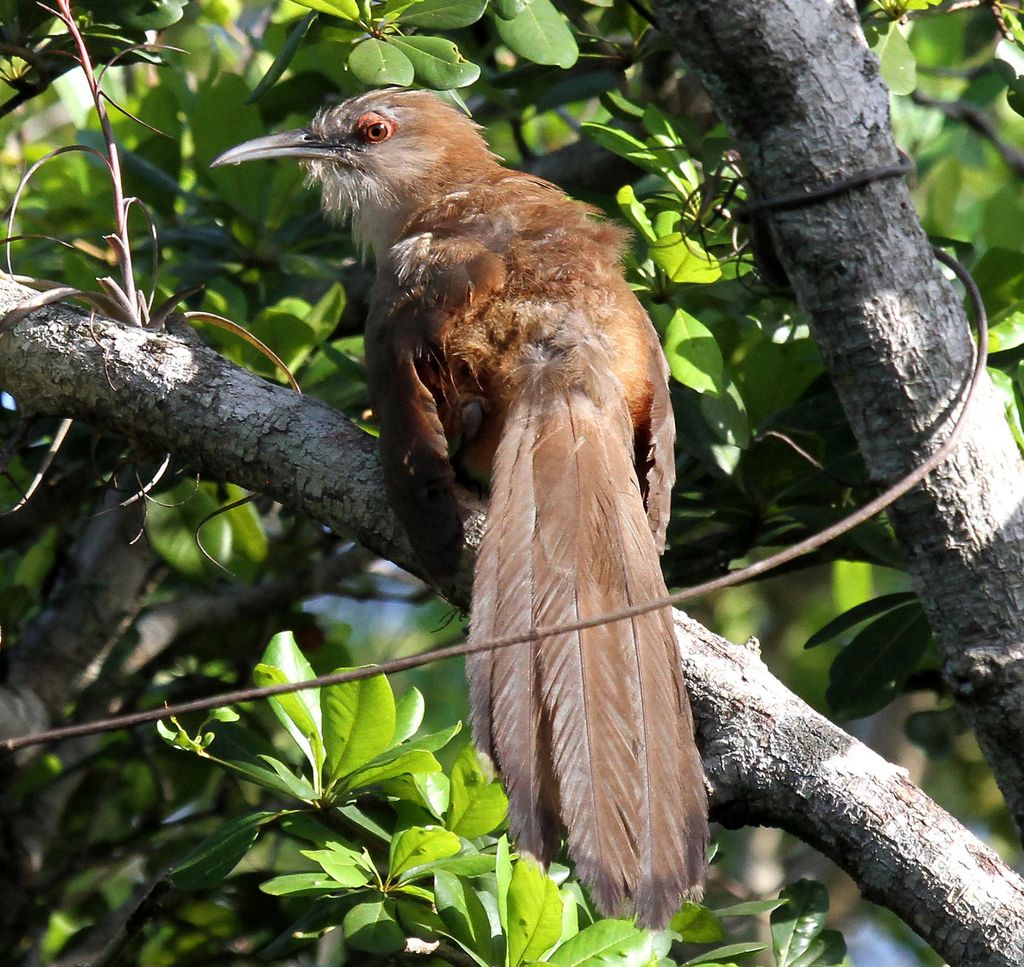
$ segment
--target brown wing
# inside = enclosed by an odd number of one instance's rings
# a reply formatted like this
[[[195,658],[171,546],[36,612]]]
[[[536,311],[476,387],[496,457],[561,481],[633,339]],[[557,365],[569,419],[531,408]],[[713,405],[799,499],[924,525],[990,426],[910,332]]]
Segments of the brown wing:
[[[463,531],[453,491],[454,473],[449,458],[449,444],[438,408],[452,392],[451,363],[445,356],[446,332],[462,320],[470,304],[479,301],[489,290],[503,283],[504,275],[500,260],[480,248],[462,241],[450,244],[425,235],[407,254],[400,251],[379,268],[371,302],[366,333],[366,367],[370,398],[379,428],[382,466],[389,499],[426,570],[439,582],[456,574],[461,554]],[[401,261],[403,254],[416,260],[417,271],[413,274]]]

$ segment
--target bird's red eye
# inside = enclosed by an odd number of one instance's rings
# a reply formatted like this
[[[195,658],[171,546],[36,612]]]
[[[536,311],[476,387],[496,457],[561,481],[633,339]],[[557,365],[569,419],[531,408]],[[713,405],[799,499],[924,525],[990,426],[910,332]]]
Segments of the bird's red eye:
[[[382,142],[393,136],[396,126],[393,121],[376,113],[369,113],[360,117],[356,124],[356,133],[362,141],[373,144]]]

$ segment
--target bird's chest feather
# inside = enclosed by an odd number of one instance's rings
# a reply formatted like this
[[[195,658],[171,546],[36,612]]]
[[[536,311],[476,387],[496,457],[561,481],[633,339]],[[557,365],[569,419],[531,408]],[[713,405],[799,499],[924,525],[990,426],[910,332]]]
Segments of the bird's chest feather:
[[[383,338],[410,347],[423,383],[433,397],[454,465],[468,478],[486,487],[508,410],[522,387],[524,367],[534,347],[565,341],[566,330],[579,340],[596,339],[606,346],[610,357],[621,358],[629,369],[630,340],[621,327],[634,325],[635,299],[621,280],[614,249],[601,251],[559,228],[528,233],[503,223],[483,231],[413,231],[393,246],[378,278],[375,312]]]

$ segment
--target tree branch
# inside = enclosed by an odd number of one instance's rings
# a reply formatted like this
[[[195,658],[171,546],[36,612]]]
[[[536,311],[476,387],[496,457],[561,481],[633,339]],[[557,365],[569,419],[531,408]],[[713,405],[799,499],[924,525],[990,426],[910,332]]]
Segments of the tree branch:
[[[1024,884],[1000,859],[917,789],[904,775],[812,710],[775,680],[756,655],[732,645],[681,615],[677,619],[717,818],[731,825],[750,822],[780,825],[816,845],[852,874],[867,894],[899,914],[952,963],[1018,966],[1024,956]],[[169,450],[196,470],[260,489],[322,522],[350,532],[372,550],[415,570],[415,561],[384,500],[375,450],[369,438],[323,404],[251,376],[197,343],[191,334],[150,333],[98,319],[90,324],[76,311],[60,306],[37,311],[0,337],[0,385],[39,412],[68,415],[132,435],[162,452]],[[0,314],[27,294],[23,288],[0,280]],[[465,602],[466,580],[448,590],[454,599]],[[948,919],[933,916],[936,908],[952,911]]]
[[[1001,139],[995,124],[985,111],[977,106],[966,101],[946,101],[930,97],[920,91],[914,91],[911,96],[914,103],[922,107],[937,110],[951,120],[960,121],[991,143],[1007,166],[1017,177],[1024,177],[1024,153]]]
[[[712,817],[728,826],[761,825],[779,826],[818,848],[852,876],[865,896],[893,910],[949,963],[961,967],[1018,967],[1024,960],[1024,882],[991,851],[911,782],[905,771],[889,763],[808,706],[773,677],[755,650],[734,646],[677,611],[676,625],[712,796]]]
[[[805,311],[873,477],[896,480],[935,443],[927,437],[953,400],[973,352],[960,302],[941,274],[903,184],[889,178],[813,205],[768,215],[777,253]],[[812,0],[659,0],[658,16],[686,59],[699,71],[719,112],[738,142],[756,198],[821,188],[849,175],[892,164],[896,157],[888,111],[888,96],[850,0],[825,4]],[[1024,467],[1000,407],[987,386],[982,388],[955,456],[891,511],[898,537],[909,552],[915,584],[943,650],[943,673],[974,730],[1020,830],[1024,832],[1024,563]]]

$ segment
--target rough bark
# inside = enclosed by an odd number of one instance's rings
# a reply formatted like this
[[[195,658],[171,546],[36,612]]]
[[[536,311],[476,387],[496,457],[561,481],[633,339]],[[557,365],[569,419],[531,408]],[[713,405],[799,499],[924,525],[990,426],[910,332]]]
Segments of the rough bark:
[[[879,481],[894,481],[938,445],[932,431],[941,426],[971,361],[969,330],[957,297],[942,275],[902,182],[891,177],[808,206],[768,216],[777,254],[804,309],[872,474]],[[754,196],[764,198],[823,187],[844,177],[896,162],[886,88],[862,34],[851,0],[658,0],[656,13],[688,62],[698,71],[739,147]],[[1024,507],[1024,465],[997,403],[985,386],[956,454],[892,511],[897,536],[909,552],[915,585],[943,650],[943,674],[975,732],[1020,830],[1024,832]]]
[[[856,879],[865,893],[900,916],[953,965],[1016,967],[1024,960],[1024,882],[993,853],[893,767],[811,709],[776,680],[753,651],[733,646],[680,614],[676,618],[712,793],[713,816],[733,826],[745,823],[780,825],[820,848]],[[0,385],[20,400],[30,400],[38,412],[67,415],[132,434],[197,469],[262,489],[326,524],[349,528],[368,548],[416,568],[383,497],[375,453],[366,437],[330,409],[249,375],[193,341],[168,333],[146,333],[101,320],[90,326],[73,310],[57,307],[37,312],[0,338]],[[26,291],[0,281],[0,315]],[[451,590],[462,601],[468,583]]]
[[[734,646],[678,612],[676,622],[712,795],[712,817],[728,826],[766,825],[782,827],[822,851],[852,876],[865,896],[893,910],[953,967],[1019,967],[1024,961],[1024,882],[990,850],[914,786],[904,770],[886,761],[804,703],[774,678],[755,651]]]

